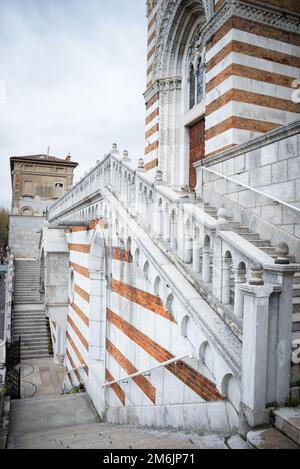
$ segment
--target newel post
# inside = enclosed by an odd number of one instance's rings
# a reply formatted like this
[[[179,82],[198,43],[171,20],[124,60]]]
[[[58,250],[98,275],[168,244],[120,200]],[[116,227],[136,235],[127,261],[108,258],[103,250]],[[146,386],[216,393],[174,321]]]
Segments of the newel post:
[[[268,346],[269,312],[269,302],[270,296],[273,291],[273,285],[264,285],[263,275],[264,271],[262,265],[256,264],[251,270],[251,278],[249,284],[240,287],[244,295],[243,337],[242,358],[242,402],[244,414],[249,425],[253,427],[262,424],[267,423],[269,419],[269,413],[266,408],[267,400]]]

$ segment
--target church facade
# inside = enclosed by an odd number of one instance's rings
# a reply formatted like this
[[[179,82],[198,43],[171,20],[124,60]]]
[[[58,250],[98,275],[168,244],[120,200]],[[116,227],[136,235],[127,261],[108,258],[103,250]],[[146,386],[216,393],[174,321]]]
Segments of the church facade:
[[[251,1],[227,0],[149,0],[147,4],[148,26],[148,66],[145,99],[146,108],[145,157],[135,164],[126,150],[120,153],[116,144],[87,175],[51,206],[40,240],[46,313],[50,320],[55,360],[66,367],[65,390],[84,384],[103,420],[110,423],[179,428],[201,431],[246,432],[248,428],[271,423],[273,409],[300,401],[300,108],[296,92],[300,69],[300,6],[293,0]]]

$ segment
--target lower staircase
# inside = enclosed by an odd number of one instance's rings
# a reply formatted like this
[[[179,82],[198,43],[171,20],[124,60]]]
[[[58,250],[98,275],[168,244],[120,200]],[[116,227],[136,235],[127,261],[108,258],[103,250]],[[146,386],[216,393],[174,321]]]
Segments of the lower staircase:
[[[194,434],[186,434],[169,430],[160,430],[144,429],[128,426],[109,425],[101,423],[90,399],[87,394],[56,396],[51,397],[27,399],[12,402],[7,449],[105,449],[109,450],[118,449],[228,449],[225,436],[217,434],[202,435]]]
[[[19,259],[15,261],[15,278],[14,293],[13,316],[13,339],[16,340],[21,336],[21,361],[24,361],[39,358],[45,358],[49,357],[48,347],[49,345],[49,334],[47,326],[47,319],[45,315],[44,307],[40,297],[40,265],[38,261],[26,259]]]

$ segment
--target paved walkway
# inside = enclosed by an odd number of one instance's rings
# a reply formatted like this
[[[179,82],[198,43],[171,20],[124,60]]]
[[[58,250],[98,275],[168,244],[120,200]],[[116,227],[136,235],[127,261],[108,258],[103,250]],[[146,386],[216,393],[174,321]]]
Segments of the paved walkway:
[[[211,435],[201,436],[194,434],[187,435],[182,433],[168,430],[164,431],[145,429],[140,429],[130,426],[117,426],[100,423],[99,418],[88,395],[83,394],[74,396],[60,396],[44,398],[28,399],[17,401],[12,401],[11,417],[9,429],[9,435],[7,449],[141,449],[226,449],[225,439],[220,435]]]
[[[21,363],[21,394],[22,398],[56,396],[60,395],[62,392],[62,388],[65,370],[64,367],[58,366],[54,364],[53,358],[47,358],[43,359],[28,360],[26,363]]]

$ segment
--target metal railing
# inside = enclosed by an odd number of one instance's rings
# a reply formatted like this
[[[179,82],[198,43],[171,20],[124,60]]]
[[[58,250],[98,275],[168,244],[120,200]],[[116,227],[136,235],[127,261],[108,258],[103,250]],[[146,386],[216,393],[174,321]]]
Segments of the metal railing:
[[[190,359],[194,357],[191,355],[183,355],[185,356],[177,357],[175,358],[164,362],[152,367],[146,369],[140,372],[137,372],[133,374],[124,377],[117,380],[111,381],[113,382],[105,383],[102,387],[104,388],[109,387],[115,384],[126,382],[131,379],[148,374],[151,372],[161,368],[172,364],[185,359]]]
[[[294,210],[300,213],[300,208],[294,206],[277,198],[259,190],[252,187],[246,184],[224,175],[223,174],[216,171],[203,166],[202,165],[201,169],[215,175],[227,180],[237,185],[245,188],[254,192],[275,202],[285,206],[290,209]]]
[[[80,377],[80,383],[84,384],[84,380],[81,375],[79,371],[83,369],[83,370],[87,368],[87,365],[83,364],[85,365],[80,365],[77,367],[73,369],[69,370],[65,372],[65,377],[66,377],[72,374],[72,373],[76,374],[76,372],[78,372]]]

